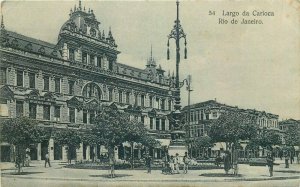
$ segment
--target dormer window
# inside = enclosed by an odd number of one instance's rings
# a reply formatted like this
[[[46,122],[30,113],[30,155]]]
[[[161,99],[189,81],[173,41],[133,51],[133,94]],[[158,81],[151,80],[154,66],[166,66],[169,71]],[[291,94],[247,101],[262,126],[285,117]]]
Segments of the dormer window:
[[[42,47],[37,51],[41,54],[45,54],[45,49],[46,48]]]
[[[90,35],[93,37],[97,36],[96,35],[96,31],[93,27],[91,30],[90,28]]]
[[[75,50],[71,48],[69,50],[69,60],[71,61],[75,61]]]
[[[90,55],[90,65],[95,65],[95,56],[94,55]]]
[[[111,70],[112,72],[113,68],[113,62],[111,61],[109,61],[109,70]]]
[[[88,53],[84,52],[82,54],[82,63],[87,64],[87,54]]]

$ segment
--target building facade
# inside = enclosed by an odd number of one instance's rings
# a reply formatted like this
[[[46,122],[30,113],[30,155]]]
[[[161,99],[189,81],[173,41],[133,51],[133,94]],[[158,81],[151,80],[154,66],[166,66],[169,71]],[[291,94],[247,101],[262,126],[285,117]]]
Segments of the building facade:
[[[208,101],[197,103],[189,106],[185,106],[183,109],[185,116],[186,121],[189,125],[187,135],[190,140],[194,140],[200,137],[208,135],[208,132],[212,123],[217,119],[226,111],[237,111],[246,113],[251,115],[255,115],[257,120],[256,125],[261,130],[265,128],[270,130],[274,130],[279,131],[278,116],[274,114],[268,113],[264,111],[259,111],[252,109],[241,109],[235,106],[231,106],[217,102],[216,100],[208,100]],[[226,150],[226,144],[222,142],[218,142],[212,147],[207,150],[206,153],[201,154],[207,154],[208,157],[214,157],[220,154],[224,150]],[[241,144],[242,148],[240,155],[242,157],[247,156],[246,148],[247,142]]]
[[[166,76],[164,71],[156,62],[152,56],[147,60],[145,69],[140,69],[118,62],[119,50],[110,28],[108,32],[104,31],[92,10],[85,10],[79,1],[79,6],[70,11],[69,18],[63,25],[60,30],[57,43],[53,44],[32,38],[10,31],[6,29],[2,17],[1,28],[1,46],[0,51],[1,63],[0,114],[2,119],[13,118],[25,116],[38,120],[41,126],[57,128],[65,128],[82,129],[93,123],[95,116],[106,106],[114,105],[120,110],[132,111],[131,116],[136,118],[144,124],[151,134],[161,141],[163,145],[167,145],[170,140],[170,125],[167,116],[173,108],[174,101],[172,88],[174,77]],[[36,147],[31,148],[31,160],[38,160],[44,159],[45,152],[49,151],[51,160],[66,160],[66,148],[59,145],[51,138],[50,142],[42,142]],[[101,146],[92,147],[81,144],[81,148],[76,151],[76,160],[89,160],[92,153],[99,156],[100,152],[106,150]],[[2,143],[1,151],[7,153],[12,151],[8,144]],[[158,158],[162,156],[160,148],[153,150],[153,157]],[[7,161],[9,156],[2,156],[1,161]]]

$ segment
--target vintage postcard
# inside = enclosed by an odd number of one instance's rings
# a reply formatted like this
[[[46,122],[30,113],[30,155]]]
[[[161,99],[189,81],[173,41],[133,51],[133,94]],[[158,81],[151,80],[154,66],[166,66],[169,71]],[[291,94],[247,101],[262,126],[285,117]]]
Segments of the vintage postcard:
[[[39,1],[1,0],[0,50],[0,146],[1,186],[7,187],[22,186],[196,186],[204,187],[215,186],[264,186],[279,186],[300,187],[300,0],[222,0],[112,1],[92,0]]]

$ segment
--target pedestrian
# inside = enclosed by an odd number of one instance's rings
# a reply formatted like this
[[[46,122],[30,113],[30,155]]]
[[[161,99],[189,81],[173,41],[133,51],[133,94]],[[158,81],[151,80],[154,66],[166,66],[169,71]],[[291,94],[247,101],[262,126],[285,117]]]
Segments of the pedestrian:
[[[274,160],[272,155],[269,151],[269,153],[267,153],[267,158],[266,156],[267,163],[267,167],[268,165],[270,177],[274,176],[273,175],[273,164]]]
[[[170,158],[168,154],[168,152],[163,158],[163,166],[162,173],[170,173],[170,165],[169,167]]]
[[[179,171],[179,163],[180,165],[179,155],[177,152],[176,155],[174,159],[174,164],[176,171],[177,174],[181,173]]]
[[[297,164],[300,164],[300,153],[298,151],[297,160]]]
[[[284,151],[283,155],[284,153],[285,163],[285,168],[289,168],[289,155],[288,151]]]
[[[26,153],[25,158],[25,166],[28,167],[30,166],[30,161],[31,159],[29,153]]]
[[[170,161],[169,162],[171,170],[171,174],[173,174],[175,169],[174,163],[175,161],[173,155],[170,156]]]
[[[147,169],[147,173],[151,173],[151,162],[152,160],[150,156],[148,154],[145,161],[145,162]]]
[[[115,178],[115,165],[116,161],[115,157],[113,153],[110,153],[109,161],[110,167],[110,176],[111,178]]]
[[[231,167],[231,157],[229,151],[225,151],[224,162],[224,169],[226,173],[227,175]]]
[[[294,160],[294,153],[291,149],[290,156],[290,164],[293,164]]]
[[[45,156],[45,169],[46,167],[47,162],[50,168],[51,167],[50,162],[50,160],[48,152],[47,152]]]
[[[187,152],[185,152],[185,156],[183,157],[184,169],[184,170],[185,175],[188,171],[189,163],[190,163],[190,159]]]

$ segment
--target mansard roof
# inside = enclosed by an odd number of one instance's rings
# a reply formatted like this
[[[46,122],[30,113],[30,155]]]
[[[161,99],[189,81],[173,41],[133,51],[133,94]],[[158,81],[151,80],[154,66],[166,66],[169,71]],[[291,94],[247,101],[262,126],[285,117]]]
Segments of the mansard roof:
[[[7,31],[8,44],[8,48],[9,47],[13,48],[32,53],[40,54],[44,56],[49,56],[55,58],[61,59],[61,55],[57,48],[55,44],[53,44],[40,40],[23,35],[15,32],[9,31]]]

